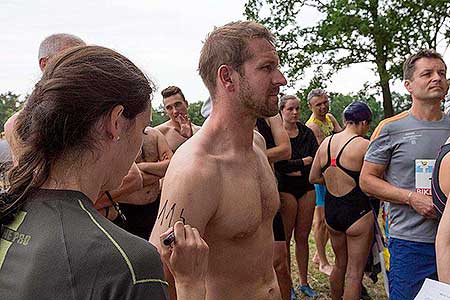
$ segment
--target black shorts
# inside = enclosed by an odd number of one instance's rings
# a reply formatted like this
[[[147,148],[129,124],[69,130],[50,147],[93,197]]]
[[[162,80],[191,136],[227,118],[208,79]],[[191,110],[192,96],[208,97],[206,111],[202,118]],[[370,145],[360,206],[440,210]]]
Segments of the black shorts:
[[[280,174],[277,176],[278,182],[278,191],[291,194],[298,200],[299,199],[310,190],[314,190],[314,185],[310,183],[308,178],[305,176],[288,176],[284,174]]]
[[[160,201],[160,194],[154,202],[148,204],[142,205],[137,205],[121,203],[119,204],[122,212],[126,218],[126,225],[125,229],[129,232],[144,239],[148,240],[149,238],[157,217]]]
[[[279,211],[277,211],[273,221],[273,226],[274,240],[277,241],[286,241],[286,238],[284,230],[284,225],[282,219],[281,212]]]

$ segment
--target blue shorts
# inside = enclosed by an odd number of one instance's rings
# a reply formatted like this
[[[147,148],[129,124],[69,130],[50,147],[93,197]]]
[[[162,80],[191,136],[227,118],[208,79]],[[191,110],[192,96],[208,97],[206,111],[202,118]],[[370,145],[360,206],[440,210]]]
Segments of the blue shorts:
[[[425,243],[403,240],[390,237],[388,245],[390,256],[389,289],[389,300],[413,300],[419,291],[426,277],[437,281],[437,274],[435,248],[434,243]]]
[[[316,206],[323,207],[325,204],[325,199],[326,189],[325,185],[314,184],[315,191],[316,195]]]

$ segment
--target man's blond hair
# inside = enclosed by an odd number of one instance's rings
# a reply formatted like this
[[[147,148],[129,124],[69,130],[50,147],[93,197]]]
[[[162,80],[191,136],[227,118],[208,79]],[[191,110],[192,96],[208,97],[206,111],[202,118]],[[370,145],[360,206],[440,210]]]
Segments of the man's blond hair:
[[[211,95],[214,96],[216,87],[217,71],[221,65],[227,65],[231,67],[241,74],[241,67],[243,63],[252,57],[252,53],[248,51],[248,44],[251,39],[259,38],[264,39],[274,45],[274,37],[270,31],[262,25],[252,21],[239,21],[232,22],[220,27],[216,27],[207,37],[202,48],[199,63],[199,73]]]

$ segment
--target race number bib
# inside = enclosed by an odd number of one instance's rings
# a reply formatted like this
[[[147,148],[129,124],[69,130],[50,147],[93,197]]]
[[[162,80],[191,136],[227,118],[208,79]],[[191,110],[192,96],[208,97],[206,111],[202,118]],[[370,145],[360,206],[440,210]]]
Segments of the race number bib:
[[[434,159],[428,160],[430,159],[415,159],[415,180],[416,192],[422,194],[431,196],[431,182],[432,174],[435,163]]]

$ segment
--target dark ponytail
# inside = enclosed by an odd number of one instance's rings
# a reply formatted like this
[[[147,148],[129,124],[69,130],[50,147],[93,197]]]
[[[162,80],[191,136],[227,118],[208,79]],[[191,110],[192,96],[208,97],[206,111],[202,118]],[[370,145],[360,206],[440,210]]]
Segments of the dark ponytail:
[[[0,216],[1,224],[8,222],[8,217],[23,205],[30,194],[38,188],[49,178],[52,165],[57,160],[70,154],[75,159],[87,151],[92,151],[101,137],[95,128],[98,121],[109,114],[114,107],[121,104],[124,108],[123,115],[132,122],[139,113],[148,109],[154,88],[153,83],[127,58],[112,50],[97,46],[82,46],[68,49],[53,58],[47,66],[40,81],[36,85],[24,108],[18,116],[14,127],[20,150],[18,154],[18,163],[9,171],[9,190],[0,199]]]

